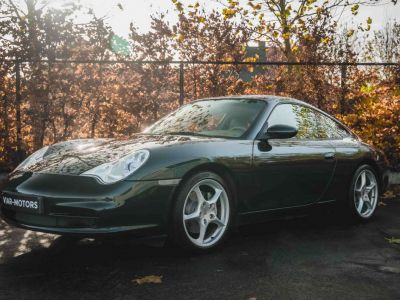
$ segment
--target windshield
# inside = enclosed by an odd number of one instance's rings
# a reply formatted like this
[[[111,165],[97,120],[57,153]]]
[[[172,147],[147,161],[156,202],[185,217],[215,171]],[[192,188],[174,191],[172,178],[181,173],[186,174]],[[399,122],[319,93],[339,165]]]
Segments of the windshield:
[[[265,106],[265,102],[258,100],[248,100],[221,99],[217,100],[207,100],[195,102],[184,106],[183,107],[161,119],[152,126],[144,131],[145,133],[156,134],[174,134],[197,135],[216,137],[239,138],[243,136],[250,128]]]

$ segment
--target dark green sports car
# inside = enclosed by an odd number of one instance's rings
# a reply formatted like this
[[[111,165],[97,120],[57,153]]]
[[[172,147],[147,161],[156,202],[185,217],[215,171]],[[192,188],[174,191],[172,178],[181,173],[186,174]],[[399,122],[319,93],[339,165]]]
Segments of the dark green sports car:
[[[1,198],[1,215],[7,222],[27,229],[60,234],[73,234],[81,236],[128,232],[143,234],[166,234],[174,243],[186,248],[204,251],[219,245],[233,226],[263,220],[269,215],[296,213],[320,204],[337,203],[344,208],[343,212],[360,220],[370,219],[376,210],[379,195],[387,186],[388,178],[383,154],[364,143],[340,122],[318,109],[303,102],[289,98],[270,96],[237,96],[199,100],[184,106],[163,118],[144,131],[125,140],[107,139],[87,139],[66,141],[42,148],[26,159],[10,174]]]

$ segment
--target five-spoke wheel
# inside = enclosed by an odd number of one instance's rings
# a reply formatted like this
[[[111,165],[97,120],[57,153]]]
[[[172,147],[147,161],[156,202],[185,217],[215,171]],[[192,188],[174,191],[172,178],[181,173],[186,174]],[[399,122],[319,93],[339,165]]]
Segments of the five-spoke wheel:
[[[213,179],[204,179],[193,186],[187,195],[183,210],[183,223],[185,231],[189,239],[196,245],[200,247],[210,246],[216,243],[224,233],[229,219],[229,203],[227,194],[223,186],[217,181]]]
[[[369,219],[374,213],[376,209],[377,204],[379,195],[378,183],[377,178],[374,171],[371,167],[367,165],[363,165],[356,171],[353,180],[350,193],[351,199],[350,207],[353,213],[357,218],[362,220]]]
[[[221,177],[214,173],[208,172],[202,172],[188,179],[183,185],[180,190],[174,212],[174,216],[172,220],[173,225],[171,234],[174,238],[175,242],[188,248],[200,250],[206,250],[218,245],[224,238],[229,228],[232,206],[230,200],[230,192],[225,182]]]

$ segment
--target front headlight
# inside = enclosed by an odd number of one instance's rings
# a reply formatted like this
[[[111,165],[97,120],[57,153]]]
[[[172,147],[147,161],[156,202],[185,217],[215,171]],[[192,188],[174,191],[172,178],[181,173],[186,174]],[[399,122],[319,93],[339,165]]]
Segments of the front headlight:
[[[49,147],[47,146],[43,148],[42,148],[37,151],[33,153],[20,164],[16,167],[15,171],[21,171],[28,170],[29,167],[33,165],[42,160]]]
[[[148,150],[140,150],[129,154],[116,161],[108,163],[103,164],[96,167],[81,174],[81,175],[86,176],[90,176],[98,178],[102,183],[108,184],[116,182],[125,178],[134,172],[142,166],[148,159],[150,154]]]

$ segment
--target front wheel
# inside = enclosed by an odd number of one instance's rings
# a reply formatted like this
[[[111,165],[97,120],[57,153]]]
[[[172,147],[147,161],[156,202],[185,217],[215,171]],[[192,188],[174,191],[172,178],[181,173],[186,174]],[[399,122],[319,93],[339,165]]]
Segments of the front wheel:
[[[364,221],[370,219],[375,213],[379,197],[379,190],[377,178],[376,174],[372,167],[368,165],[364,165],[359,167],[355,173],[353,179],[349,193],[349,198],[350,202],[349,205],[350,211],[353,218],[360,221]]]
[[[172,216],[170,235],[174,243],[186,249],[202,252],[212,249],[220,245],[227,235],[232,215],[231,193],[226,183],[221,177],[214,173],[210,172],[202,172],[193,176],[184,182],[179,192]]]

